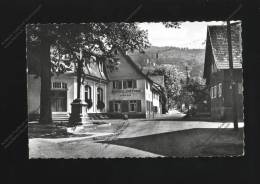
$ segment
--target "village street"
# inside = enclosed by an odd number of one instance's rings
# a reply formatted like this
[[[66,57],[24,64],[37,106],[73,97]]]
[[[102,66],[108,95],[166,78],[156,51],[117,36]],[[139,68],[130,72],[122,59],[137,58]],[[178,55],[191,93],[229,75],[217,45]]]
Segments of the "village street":
[[[118,120],[105,120],[111,122],[111,127],[118,127],[120,128],[112,129],[108,127],[101,129],[102,133],[111,132],[116,133],[111,136],[105,136],[90,138],[88,136],[84,137],[62,138],[37,138],[29,139],[29,158],[35,158],[100,158],[104,157],[109,158],[140,157],[176,156],[180,157],[199,156],[225,155],[242,154],[243,140],[243,123],[239,123],[239,131],[232,130],[233,124],[229,123],[198,121],[190,121],[181,119],[184,115],[176,111],[175,111],[156,119],[140,119]],[[92,132],[98,133],[99,129]]]

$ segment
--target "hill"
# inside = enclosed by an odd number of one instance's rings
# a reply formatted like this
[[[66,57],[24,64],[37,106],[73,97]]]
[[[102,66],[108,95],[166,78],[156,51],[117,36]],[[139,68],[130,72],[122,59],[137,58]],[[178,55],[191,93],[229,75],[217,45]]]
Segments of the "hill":
[[[190,76],[193,77],[198,78],[196,77],[202,78],[203,74],[203,69],[205,53],[205,49],[190,49],[186,48],[170,47],[159,47],[151,46],[150,48],[146,49],[144,54],[141,54],[137,52],[129,53],[129,56],[142,68],[148,68],[152,69],[154,65],[164,65],[166,64],[175,65],[179,70],[180,71],[185,73],[186,67],[187,65],[189,72],[190,70]]]

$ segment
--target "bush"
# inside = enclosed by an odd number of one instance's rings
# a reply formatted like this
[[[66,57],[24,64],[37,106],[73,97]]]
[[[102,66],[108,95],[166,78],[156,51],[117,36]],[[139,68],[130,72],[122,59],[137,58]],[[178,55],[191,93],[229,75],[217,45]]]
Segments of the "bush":
[[[87,99],[86,101],[87,105],[87,109],[90,109],[91,108],[93,104],[92,99]]]

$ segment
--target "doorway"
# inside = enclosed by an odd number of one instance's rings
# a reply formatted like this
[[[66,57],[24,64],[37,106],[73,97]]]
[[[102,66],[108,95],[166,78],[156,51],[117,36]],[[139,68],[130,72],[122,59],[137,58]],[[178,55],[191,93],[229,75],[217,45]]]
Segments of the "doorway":
[[[67,110],[67,91],[63,90],[52,90],[51,93],[51,108],[52,112],[66,112]]]

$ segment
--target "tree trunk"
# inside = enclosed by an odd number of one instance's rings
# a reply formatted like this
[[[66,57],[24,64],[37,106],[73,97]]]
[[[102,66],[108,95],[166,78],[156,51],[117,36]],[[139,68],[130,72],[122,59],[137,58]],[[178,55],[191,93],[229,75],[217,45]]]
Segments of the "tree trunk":
[[[50,52],[50,45],[47,41],[46,43],[43,39],[40,52],[41,70],[41,85],[40,104],[40,118],[39,122],[42,124],[45,124],[52,123],[52,119],[51,102],[51,71]]]

